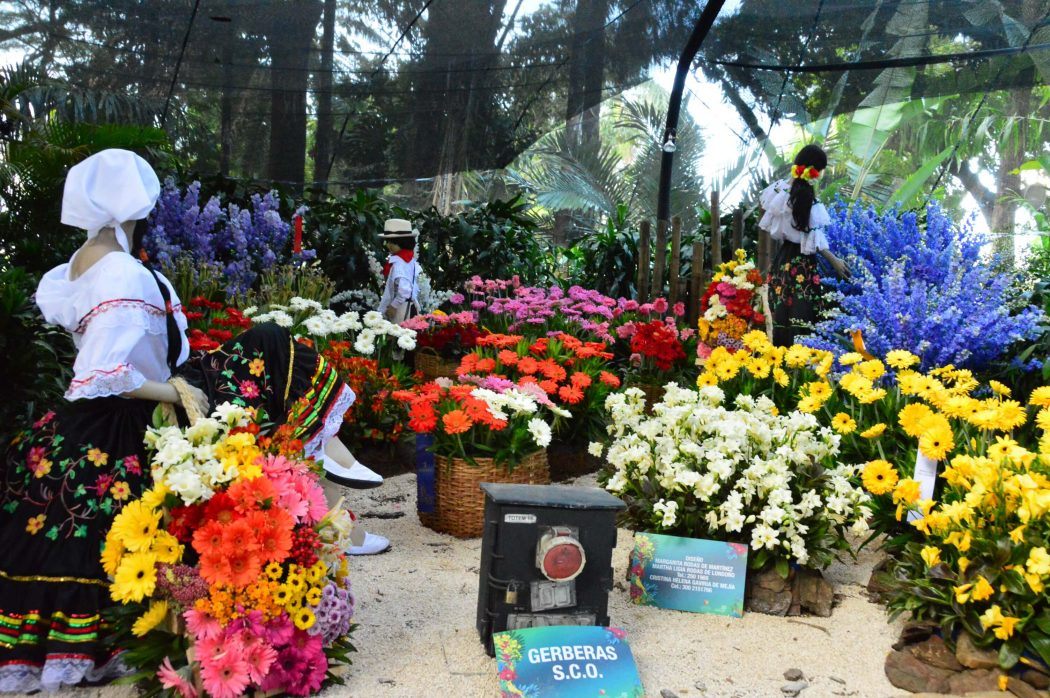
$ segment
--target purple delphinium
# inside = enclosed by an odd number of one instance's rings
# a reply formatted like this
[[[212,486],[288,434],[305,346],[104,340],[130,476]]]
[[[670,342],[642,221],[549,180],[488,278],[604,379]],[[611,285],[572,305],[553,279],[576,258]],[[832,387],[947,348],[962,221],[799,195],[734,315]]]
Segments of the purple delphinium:
[[[872,208],[848,207],[840,201],[831,207],[832,223],[827,232],[834,253],[846,259],[853,275],[850,281],[827,281],[834,290],[832,297],[837,306],[830,317],[817,325],[814,334],[804,339],[802,343],[840,353],[846,350],[845,340],[853,330],[861,330],[867,350],[880,357],[893,349],[906,349],[921,357],[923,369],[950,364],[978,370],[1003,357],[1013,343],[1035,339],[1041,332],[1042,311],[1033,306],[1011,310],[1006,297],[1014,277],[995,268],[994,262],[982,258],[981,248],[988,240],[973,231],[970,223],[958,227],[935,202],[928,205],[924,224],[916,212],[890,211],[880,215]]]

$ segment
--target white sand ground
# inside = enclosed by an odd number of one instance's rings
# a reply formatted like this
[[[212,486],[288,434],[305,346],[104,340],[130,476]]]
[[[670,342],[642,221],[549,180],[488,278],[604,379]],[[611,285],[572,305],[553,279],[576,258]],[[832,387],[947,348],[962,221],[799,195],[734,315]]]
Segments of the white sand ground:
[[[404,475],[389,479],[382,487],[368,491],[347,491],[348,505],[362,517],[368,530],[390,537],[395,547],[385,555],[353,558],[352,577],[358,604],[354,641],[358,649],[345,686],[325,690],[325,698],[468,698],[496,696],[495,661],[486,656],[474,628],[481,540],[461,541],[421,527],[415,513],[415,476]],[[836,564],[827,572],[840,598],[831,618],[783,618],[747,613],[741,620],[632,606],[621,582],[609,596],[612,624],[625,628],[648,695],[657,698],[667,689],[681,698],[741,698],[782,696],[783,672],[791,667],[803,671],[809,684],[801,698],[841,696],[884,698],[901,694],[884,679],[883,661],[900,628],[888,623],[883,608],[868,601],[864,588],[876,556],[865,551],[855,563]],[[60,698],[119,698],[135,694],[126,687],[63,691]],[[624,579],[632,536],[621,529],[613,560],[617,579]]]

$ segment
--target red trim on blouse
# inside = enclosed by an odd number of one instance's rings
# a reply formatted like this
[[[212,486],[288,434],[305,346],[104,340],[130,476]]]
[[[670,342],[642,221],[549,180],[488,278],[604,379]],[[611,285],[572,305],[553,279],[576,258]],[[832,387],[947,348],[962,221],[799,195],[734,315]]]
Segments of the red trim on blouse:
[[[414,250],[406,250],[402,249],[393,255],[399,257],[407,263],[411,263],[414,258]],[[383,271],[383,276],[388,278],[392,265],[391,261],[384,262]]]
[[[73,333],[82,334],[91,320],[96,316],[106,311],[121,307],[142,306],[146,313],[162,316],[167,314],[165,308],[157,306],[140,299],[128,299],[123,298],[109,300],[98,304],[86,313],[79,321]],[[169,312],[182,312],[183,305],[179,304],[170,308]]]

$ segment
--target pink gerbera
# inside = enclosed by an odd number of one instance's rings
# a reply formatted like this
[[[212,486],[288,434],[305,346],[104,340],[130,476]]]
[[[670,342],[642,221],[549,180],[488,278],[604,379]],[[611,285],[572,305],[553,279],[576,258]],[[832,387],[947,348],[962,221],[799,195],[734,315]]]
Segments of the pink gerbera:
[[[223,629],[219,621],[205,613],[192,609],[184,612],[183,617],[187,624],[187,628],[197,641],[216,639]]]
[[[250,683],[249,666],[239,651],[230,650],[207,658],[201,656],[201,674],[206,691],[214,698],[235,698],[243,694]]]
[[[169,658],[165,657],[157,672],[157,676],[164,688],[174,690],[183,698],[197,698],[198,694],[196,688],[173,667]]]

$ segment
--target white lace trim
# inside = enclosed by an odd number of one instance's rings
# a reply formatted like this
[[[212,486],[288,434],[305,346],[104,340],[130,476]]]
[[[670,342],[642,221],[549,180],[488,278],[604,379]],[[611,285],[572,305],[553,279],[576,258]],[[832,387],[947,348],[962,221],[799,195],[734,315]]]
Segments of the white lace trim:
[[[106,681],[131,673],[119,654],[101,667],[96,667],[95,662],[88,658],[59,657],[46,659],[43,667],[20,664],[0,665],[0,693],[26,693],[32,691],[56,691],[65,686],[72,686],[85,681],[92,682]]]
[[[146,378],[129,364],[120,364],[109,370],[93,370],[84,377],[76,377],[72,380],[68,389],[65,394],[66,400],[89,399],[124,394],[140,387],[146,382]]]
[[[164,308],[159,307],[140,299],[115,299],[101,303],[83,316],[73,332],[82,335],[89,325],[94,323],[102,327],[116,327],[130,325],[138,326],[152,334],[166,333],[167,321]],[[180,327],[185,329],[187,322],[181,304],[173,306],[173,314]]]
[[[305,445],[304,450],[306,455],[310,457],[318,457],[321,453],[325,444],[337,435],[342,423],[345,414],[355,401],[356,395],[349,386],[343,385],[339,393],[324,418],[321,428]]]

